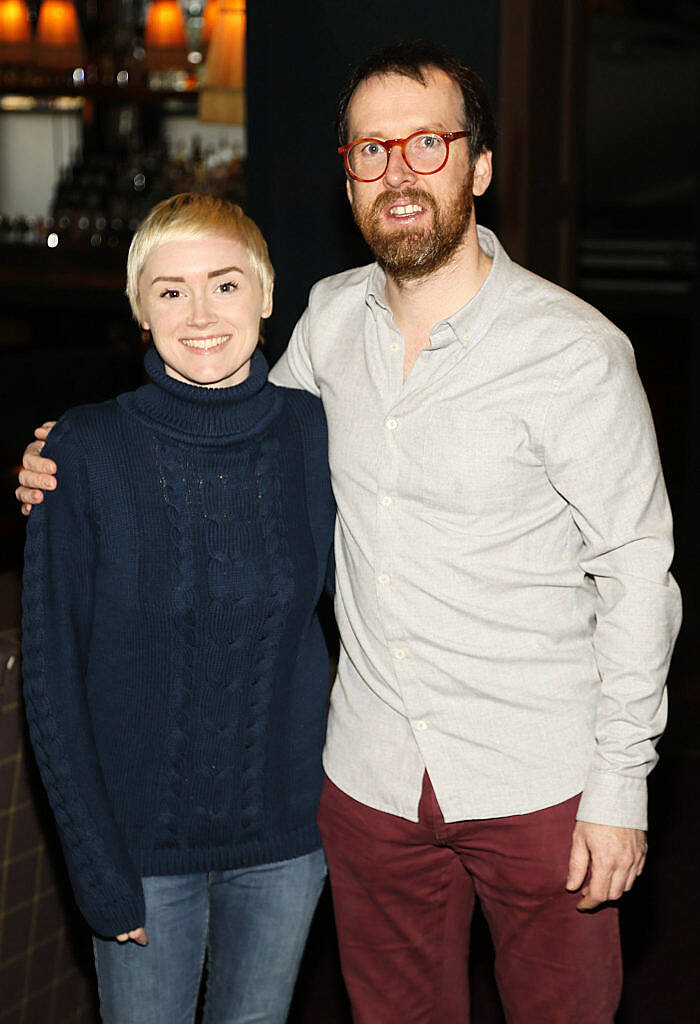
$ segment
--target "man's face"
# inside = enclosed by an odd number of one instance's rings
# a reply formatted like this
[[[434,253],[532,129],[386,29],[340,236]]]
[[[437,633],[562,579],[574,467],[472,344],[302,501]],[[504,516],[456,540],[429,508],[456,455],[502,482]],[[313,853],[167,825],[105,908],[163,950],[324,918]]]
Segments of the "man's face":
[[[448,161],[441,171],[430,175],[418,175],[406,165],[399,147],[392,149],[384,177],[374,182],[347,181],[347,189],[356,222],[380,265],[397,281],[415,280],[432,273],[449,262],[464,242],[473,207],[473,195],[484,192],[490,179],[490,154],[480,158],[473,168],[469,155],[467,138],[451,143]],[[426,86],[398,74],[371,77],[360,84],[353,95],[348,110],[348,140],[369,137],[382,140],[405,137],[418,130],[455,131],[465,126],[461,91],[446,74],[436,69],[425,71]]]

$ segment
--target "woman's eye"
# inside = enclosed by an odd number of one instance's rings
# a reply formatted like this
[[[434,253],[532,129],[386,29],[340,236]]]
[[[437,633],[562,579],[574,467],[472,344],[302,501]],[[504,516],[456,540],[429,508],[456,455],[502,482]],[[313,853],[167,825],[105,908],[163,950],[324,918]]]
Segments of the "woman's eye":
[[[162,298],[177,298],[181,293],[176,289],[165,289],[160,296]]]
[[[217,290],[223,293],[230,293],[235,291],[238,287],[237,283],[232,281],[231,281],[221,283],[218,287]]]

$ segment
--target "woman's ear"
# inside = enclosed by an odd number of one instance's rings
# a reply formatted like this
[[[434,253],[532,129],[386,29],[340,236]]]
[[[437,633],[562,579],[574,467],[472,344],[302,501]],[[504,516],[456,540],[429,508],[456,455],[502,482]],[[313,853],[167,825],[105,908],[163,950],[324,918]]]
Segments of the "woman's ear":
[[[261,313],[262,320],[269,318],[272,313],[273,309],[273,287],[271,287],[268,300]]]

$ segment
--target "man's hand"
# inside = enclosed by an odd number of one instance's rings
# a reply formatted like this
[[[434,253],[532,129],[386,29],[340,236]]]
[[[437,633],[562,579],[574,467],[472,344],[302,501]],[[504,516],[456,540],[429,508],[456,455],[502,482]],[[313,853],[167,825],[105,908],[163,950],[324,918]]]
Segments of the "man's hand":
[[[578,820],[574,829],[566,888],[572,892],[582,887],[590,866],[590,876],[582,890],[582,897],[576,908],[581,911],[592,910],[603,902],[619,899],[623,892],[629,891],[643,869],[647,851],[646,832],[635,829],[601,825]]]
[[[25,450],[23,458],[23,467],[19,474],[19,481],[20,485],[15,491],[15,496],[22,504],[21,512],[25,515],[30,515],[32,505],[41,503],[43,499],[43,490],[56,488],[56,466],[53,461],[43,458],[39,455],[50,432],[56,421],[47,421],[42,426],[35,429],[34,434],[37,440],[29,444]]]
[[[142,946],[146,946],[148,943],[148,938],[145,930],[142,926],[134,930],[116,936],[116,940],[121,943],[125,943],[130,940]]]

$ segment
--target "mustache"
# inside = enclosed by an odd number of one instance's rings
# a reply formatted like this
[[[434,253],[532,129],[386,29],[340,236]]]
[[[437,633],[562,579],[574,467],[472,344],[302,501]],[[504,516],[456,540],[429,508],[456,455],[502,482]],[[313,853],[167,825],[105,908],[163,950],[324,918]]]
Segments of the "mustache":
[[[371,214],[374,215],[380,214],[398,202],[405,204],[419,204],[428,209],[434,210],[434,201],[432,196],[428,193],[420,189],[414,187],[410,187],[400,191],[396,190],[387,191],[376,198],[371,207]]]

